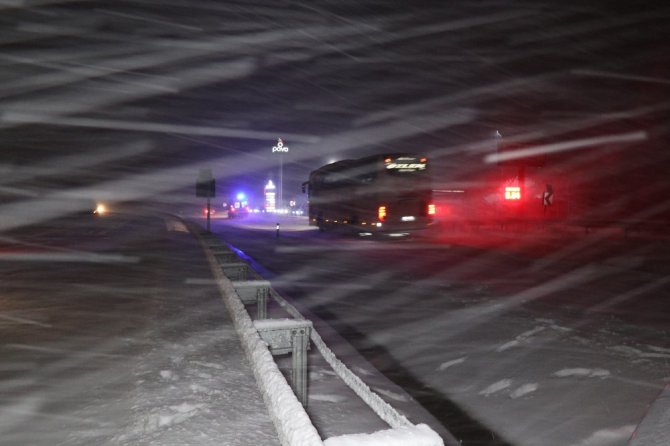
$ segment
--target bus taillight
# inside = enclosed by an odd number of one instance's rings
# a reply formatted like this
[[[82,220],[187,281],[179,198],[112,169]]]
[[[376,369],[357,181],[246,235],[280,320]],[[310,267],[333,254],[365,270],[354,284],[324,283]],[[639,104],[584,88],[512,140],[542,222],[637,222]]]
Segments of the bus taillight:
[[[378,209],[378,218],[380,221],[384,221],[387,215],[387,211],[386,206],[380,206]]]
[[[436,208],[435,204],[428,204],[427,209],[427,214],[430,216],[434,216],[436,213]]]

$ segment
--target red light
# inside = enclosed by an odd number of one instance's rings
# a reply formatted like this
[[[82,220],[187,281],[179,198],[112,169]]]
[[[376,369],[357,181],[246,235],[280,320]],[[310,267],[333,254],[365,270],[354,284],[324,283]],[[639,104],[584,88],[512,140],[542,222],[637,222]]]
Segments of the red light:
[[[420,161],[421,163],[425,163],[427,162],[427,158],[425,157],[421,158]]]
[[[387,158],[383,161],[387,164],[392,162],[392,158]]]
[[[509,187],[505,187],[505,199],[508,200],[520,200],[521,198],[521,192],[520,187],[507,186]]]
[[[509,186],[505,187],[505,199],[508,200],[520,200],[521,198],[521,188],[517,186]]]
[[[427,211],[428,215],[433,216],[436,214],[436,208],[435,204],[428,204]]]
[[[378,218],[380,221],[384,221],[387,215],[387,211],[386,206],[380,206],[378,209]]]

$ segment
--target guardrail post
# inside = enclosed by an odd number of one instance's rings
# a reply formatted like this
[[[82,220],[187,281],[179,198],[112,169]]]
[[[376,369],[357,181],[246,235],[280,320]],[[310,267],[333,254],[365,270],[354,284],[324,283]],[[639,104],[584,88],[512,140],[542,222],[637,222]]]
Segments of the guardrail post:
[[[267,301],[269,290],[266,291],[258,290],[257,295],[257,319],[267,319]]]
[[[248,275],[249,267],[246,263],[238,262],[232,263],[218,263],[224,273],[231,281],[238,280],[246,280]]]
[[[292,387],[301,404],[306,408],[308,403],[307,382],[307,348],[309,340],[309,327],[304,328],[297,328],[292,330]]]
[[[241,300],[245,305],[248,304],[256,303],[257,307],[257,320],[267,319],[267,303],[271,285],[269,281],[261,280],[249,280],[245,281],[232,281],[232,284]]]
[[[222,250],[217,252],[213,252],[213,254],[219,264],[234,263],[239,260],[239,258],[235,252],[231,251],[222,251]]]
[[[205,243],[210,247],[221,243],[221,241],[214,235],[209,232],[205,232],[207,233],[202,234],[202,238]]]
[[[227,246],[225,245],[217,244],[219,245],[210,246],[209,249],[210,249],[212,254],[215,255],[220,254],[224,254],[233,253],[234,251]]]
[[[307,351],[309,347],[309,339],[312,326],[312,322],[307,320],[281,319],[254,320],[254,324],[259,334],[273,355],[278,355],[292,353],[292,367],[291,386],[298,399],[306,409],[308,403],[307,382]]]

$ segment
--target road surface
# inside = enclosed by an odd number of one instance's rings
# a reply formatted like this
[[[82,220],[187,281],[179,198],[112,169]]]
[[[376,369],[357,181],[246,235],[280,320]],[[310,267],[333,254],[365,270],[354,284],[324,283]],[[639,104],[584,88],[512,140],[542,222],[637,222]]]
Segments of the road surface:
[[[505,232],[484,229],[446,233],[439,229],[408,240],[369,240],[343,234],[321,233],[306,225],[306,219],[281,219],[280,237],[275,236],[276,218],[253,216],[246,220],[216,220],[212,231],[253,259],[281,292],[325,320],[370,360],[374,365],[424,404],[465,444],[556,445],[624,445],[670,378],[670,340],[667,308],[670,256],[666,241],[602,231],[586,235],[578,229],[560,228]]]

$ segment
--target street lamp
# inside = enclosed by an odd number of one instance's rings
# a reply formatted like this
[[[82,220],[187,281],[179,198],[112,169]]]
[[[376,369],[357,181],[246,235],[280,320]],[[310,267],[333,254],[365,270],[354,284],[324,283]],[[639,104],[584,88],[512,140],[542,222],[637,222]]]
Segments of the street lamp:
[[[278,209],[282,210],[283,204],[283,158],[282,153],[289,153],[289,147],[285,146],[283,140],[280,138],[277,139],[277,145],[272,147],[272,153],[279,153],[280,164],[279,181],[279,185],[277,205]]]

